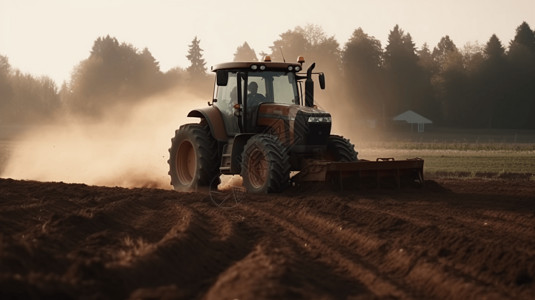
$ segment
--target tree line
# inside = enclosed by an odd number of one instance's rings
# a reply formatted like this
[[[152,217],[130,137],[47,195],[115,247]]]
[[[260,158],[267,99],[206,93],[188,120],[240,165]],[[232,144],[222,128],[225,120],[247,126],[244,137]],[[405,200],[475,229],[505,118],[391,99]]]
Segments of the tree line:
[[[327,36],[319,26],[308,25],[283,32],[266,53],[261,51],[260,56],[271,55],[273,61],[293,61],[299,55],[317,63],[317,68],[327,74],[328,88],[340,104],[344,105],[355,118],[365,121],[374,120],[381,126],[386,126],[393,117],[407,110],[412,110],[432,120],[438,126],[469,128],[500,128],[535,129],[535,32],[524,22],[518,26],[514,37],[507,46],[493,34],[485,44],[468,44],[460,48],[448,36],[444,36],[436,46],[423,45],[417,49],[410,34],[397,25],[390,31],[386,45],[358,28],[342,47],[333,36]],[[89,56],[75,67],[70,81],[58,88],[49,77],[33,77],[12,68],[6,56],[0,56],[0,125],[25,124],[54,118],[56,114],[68,111],[84,116],[100,116],[109,106],[132,105],[148,96],[173,88],[179,87],[204,96],[210,95],[213,78],[207,71],[199,38],[195,37],[189,46],[187,57],[191,64],[187,69],[177,67],[165,72],[161,71],[158,63],[147,48],[139,50],[127,43],[120,43],[115,37],[105,36],[95,40]],[[258,61],[258,55],[245,41],[234,53],[234,60]]]
[[[177,86],[190,86],[190,82],[198,79],[194,76],[190,76],[197,71],[175,67],[164,73],[160,69],[159,64],[147,48],[140,50],[127,43],[121,43],[114,37],[107,36],[98,38],[94,43],[88,58],[82,61],[73,69],[70,82],[64,82],[59,89],[51,78],[45,76],[36,78],[30,75],[24,74],[10,66],[7,56],[0,56],[0,125],[30,125],[52,120],[60,114],[71,113],[83,118],[97,118],[103,115],[108,109],[122,106],[126,107],[133,106],[147,97]]]

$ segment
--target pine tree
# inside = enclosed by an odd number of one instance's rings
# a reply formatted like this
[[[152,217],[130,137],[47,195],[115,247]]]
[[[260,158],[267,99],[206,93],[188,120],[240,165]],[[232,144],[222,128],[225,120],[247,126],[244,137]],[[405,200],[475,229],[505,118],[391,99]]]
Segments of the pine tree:
[[[535,110],[535,35],[533,31],[527,23],[523,22],[516,30],[516,34],[510,45],[507,55],[511,70],[508,79],[509,85],[507,89],[509,93],[508,97],[509,101],[507,111],[500,112],[504,117],[504,121],[505,127],[514,128],[535,128],[535,118],[533,118]]]
[[[492,60],[499,59],[503,59],[505,54],[505,49],[496,34],[493,34],[487,43],[485,47],[484,52],[486,56],[487,59]]]
[[[392,117],[408,109],[417,110],[419,103],[423,103],[425,99],[421,99],[421,89],[418,85],[422,79],[423,73],[419,65],[414,43],[410,34],[406,33],[396,25],[389,35],[388,40],[388,44],[385,48],[384,57],[385,81],[387,85],[386,101],[387,113],[387,117]]]
[[[351,98],[361,117],[369,119],[377,119],[384,118],[384,111],[382,79],[382,50],[380,41],[374,37],[367,34],[359,27],[354,32],[346,44],[342,56],[342,62],[345,67],[344,72],[346,82],[348,89],[349,100]]]
[[[196,36],[192,42],[189,47],[187,58],[192,64],[187,68],[187,72],[189,73],[192,78],[200,78],[206,75],[206,69],[205,65],[206,63],[202,55],[203,49],[200,48],[200,41]]]
[[[250,48],[250,47],[247,42],[243,42],[245,43],[243,45],[238,47],[234,55],[234,61],[258,61],[258,59],[254,49]]]
[[[496,127],[500,122],[502,111],[508,106],[507,101],[508,68],[506,62],[505,49],[497,36],[493,34],[487,43],[483,51],[485,59],[483,63],[482,68],[478,76],[480,86],[480,90],[479,94],[481,98],[478,113],[480,119],[482,117],[481,126],[492,128]]]
[[[530,51],[535,54],[535,34],[531,29],[528,23],[524,22],[516,29],[516,34],[512,42],[511,43],[511,47],[515,47],[521,45],[525,47]]]

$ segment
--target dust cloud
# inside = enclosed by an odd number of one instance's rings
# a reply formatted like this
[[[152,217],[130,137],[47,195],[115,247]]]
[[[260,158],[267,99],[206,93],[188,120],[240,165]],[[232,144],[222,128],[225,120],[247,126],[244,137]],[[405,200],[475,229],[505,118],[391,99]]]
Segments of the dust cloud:
[[[97,121],[91,120],[81,120],[71,115],[66,116],[52,124],[35,128],[21,137],[15,144],[4,170],[0,175],[5,178],[45,181],[57,181],[95,185],[130,187],[148,187],[171,188],[168,173],[168,149],[171,144],[170,140],[180,125],[187,123],[197,123],[198,119],[185,117],[190,110],[206,105],[206,100],[181,91],[174,90],[161,95],[149,97],[134,107],[128,108],[123,104],[114,108],[107,109],[105,115]]]
[[[199,119],[186,117],[190,110],[206,106],[206,99],[178,89],[147,98],[130,108],[123,102],[112,108],[107,108],[103,116],[98,121],[78,118],[72,114],[68,114],[53,123],[37,127],[17,138],[12,147],[8,161],[0,175],[4,178],[44,181],[57,181],[95,185],[130,187],[144,187],[171,188],[167,162],[169,154],[170,140],[180,125],[187,123],[197,123]],[[366,140],[361,131],[356,131],[353,123],[355,119],[353,112],[347,109],[347,105],[336,105],[335,99],[339,99],[337,95],[323,94],[325,98],[318,101],[319,106],[333,114],[333,134],[343,135],[359,147],[359,141]],[[222,176],[222,183],[219,189],[228,190],[241,185],[241,177]]]
[[[335,87],[332,89],[320,90],[318,86],[316,95],[315,104],[321,109],[330,113],[332,117],[332,125],[331,134],[340,135],[350,140],[350,142],[356,146],[358,152],[361,145],[380,140],[383,138],[383,133],[371,123],[366,121],[365,113],[357,109],[351,101],[351,97],[348,96]]]

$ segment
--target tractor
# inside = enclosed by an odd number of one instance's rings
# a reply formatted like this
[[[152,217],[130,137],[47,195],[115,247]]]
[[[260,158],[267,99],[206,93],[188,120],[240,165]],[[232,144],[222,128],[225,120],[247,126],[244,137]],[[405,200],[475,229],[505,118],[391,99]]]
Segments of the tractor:
[[[200,118],[200,122],[181,125],[171,140],[169,163],[171,184],[178,191],[194,191],[201,187],[216,188],[220,181],[220,175],[241,175],[246,191],[252,193],[272,193],[281,192],[293,182],[322,181],[334,181],[342,184],[344,178],[361,178],[393,176],[399,184],[401,178],[408,177],[423,183],[423,160],[417,159],[398,161],[391,159],[382,159],[372,162],[358,160],[357,153],[348,139],[331,133],[332,115],[316,106],[314,100],[314,77],[318,79],[320,88],[325,90],[325,75],[320,72],[314,72],[315,62],[303,71],[304,58],[300,56],[296,63],[272,62],[268,55],[262,62],[232,62],[219,64],[212,67],[215,77],[214,95],[207,107],[190,111],[188,117]]]

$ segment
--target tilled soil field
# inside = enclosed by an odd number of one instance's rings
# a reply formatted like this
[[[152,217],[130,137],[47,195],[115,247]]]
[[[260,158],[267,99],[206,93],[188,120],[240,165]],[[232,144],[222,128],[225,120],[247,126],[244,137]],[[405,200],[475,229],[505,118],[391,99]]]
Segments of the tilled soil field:
[[[436,179],[420,189],[349,191],[335,192],[319,188],[295,189],[276,195],[237,194],[223,205],[216,205],[209,192],[183,193],[158,189],[132,189],[0,179],[0,298],[76,298],[117,299],[126,298],[213,299],[465,299],[533,299],[535,292],[535,182],[526,180]]]

